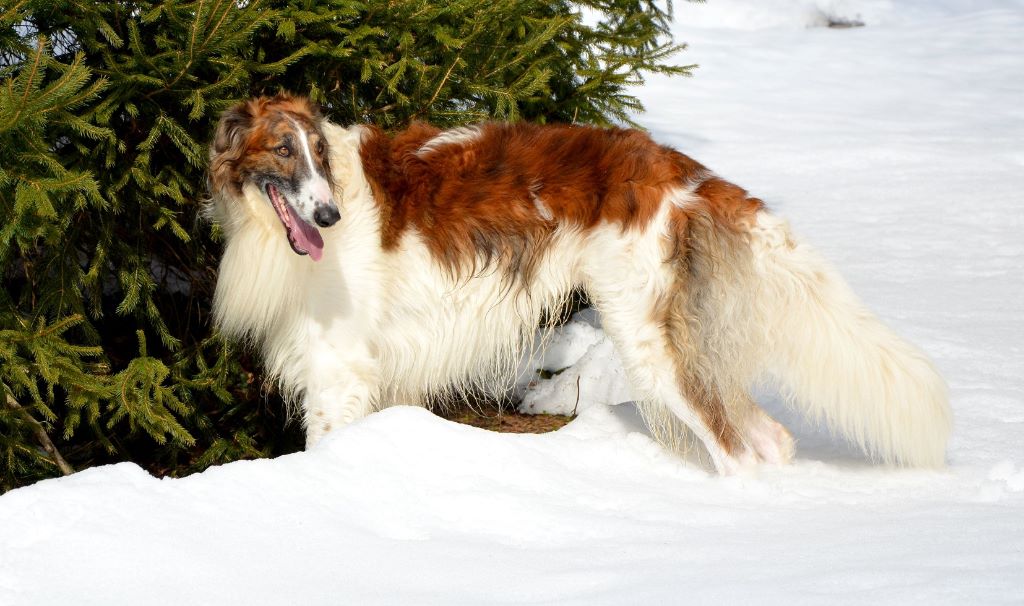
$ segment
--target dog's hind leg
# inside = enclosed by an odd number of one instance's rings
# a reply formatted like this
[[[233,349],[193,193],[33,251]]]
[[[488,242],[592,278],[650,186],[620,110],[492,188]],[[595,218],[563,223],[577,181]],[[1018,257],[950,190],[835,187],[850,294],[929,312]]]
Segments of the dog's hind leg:
[[[601,313],[604,328],[615,344],[637,396],[642,402],[648,422],[655,434],[665,433],[663,424],[671,422],[660,410],[668,411],[702,442],[719,473],[730,474],[757,462],[757,456],[746,444],[738,426],[731,420],[726,401],[717,389],[708,385],[692,372],[692,367],[684,360],[680,360],[662,325],[653,318],[658,312],[650,301],[633,293],[628,297],[618,297],[612,300],[592,292],[592,297]]]
[[[680,323],[679,318],[686,314],[668,313],[661,324],[666,336],[672,361],[676,365],[679,389],[699,412],[714,419],[716,428],[732,427],[730,434],[726,429],[719,429],[718,438],[741,463],[764,462],[778,465],[790,463],[795,451],[795,442],[786,428],[772,418],[752,399],[741,374],[736,374],[735,369],[708,350],[708,344],[699,340],[697,331],[690,321]],[[655,414],[650,422],[656,432],[661,429],[656,424],[664,418]]]
[[[671,433],[664,430],[677,419],[704,444],[719,473],[733,473],[758,461],[756,454],[747,444],[727,409],[729,400],[716,385],[705,381],[700,371],[698,346],[689,337],[685,323],[674,322],[666,310],[675,303],[674,291],[678,290],[677,277],[665,263],[657,239],[645,240],[652,250],[644,250],[644,240],[622,248],[623,242],[616,237],[595,242],[584,270],[587,292],[601,315],[604,328],[615,344],[635,392],[655,435]]]

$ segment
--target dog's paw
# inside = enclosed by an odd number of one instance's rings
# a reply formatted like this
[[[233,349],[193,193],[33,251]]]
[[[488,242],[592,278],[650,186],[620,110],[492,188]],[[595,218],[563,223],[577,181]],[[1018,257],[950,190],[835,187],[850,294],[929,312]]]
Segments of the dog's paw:
[[[756,452],[759,459],[763,462],[776,465],[784,465],[791,462],[795,453],[795,441],[787,429],[782,425],[766,415],[762,415],[747,427],[747,438],[752,449]]]

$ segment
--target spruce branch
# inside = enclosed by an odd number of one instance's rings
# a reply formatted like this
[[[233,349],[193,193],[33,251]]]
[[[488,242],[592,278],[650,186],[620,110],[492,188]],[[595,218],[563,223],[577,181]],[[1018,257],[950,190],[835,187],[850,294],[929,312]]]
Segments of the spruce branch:
[[[461,50],[456,56],[442,78],[431,97],[414,115],[414,117],[419,116],[428,111],[436,100],[443,89],[445,84],[450,77],[454,69],[459,63],[461,60],[462,54]]]
[[[64,458],[51,439],[42,425],[20,404],[17,401],[5,386],[5,404],[7,408],[17,413],[29,424],[35,437],[43,449],[49,456],[51,460],[61,472],[65,476],[73,474],[75,470]]]

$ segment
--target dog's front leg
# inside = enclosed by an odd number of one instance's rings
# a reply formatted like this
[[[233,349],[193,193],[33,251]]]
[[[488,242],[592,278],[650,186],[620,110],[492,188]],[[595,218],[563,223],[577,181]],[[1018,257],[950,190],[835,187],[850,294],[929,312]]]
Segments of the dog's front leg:
[[[352,349],[343,357],[331,346],[315,353],[308,367],[309,373],[302,405],[306,437],[306,449],[313,447],[329,432],[366,416],[376,409],[379,396],[379,371],[376,361],[369,356],[353,355]]]

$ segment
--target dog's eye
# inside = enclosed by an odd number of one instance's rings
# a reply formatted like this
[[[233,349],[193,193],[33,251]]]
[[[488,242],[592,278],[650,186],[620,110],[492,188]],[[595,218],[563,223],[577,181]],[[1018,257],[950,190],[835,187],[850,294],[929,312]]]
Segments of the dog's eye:
[[[277,148],[276,151],[277,154],[282,157],[286,157],[290,156],[291,152],[288,146],[282,145]]]
[[[318,141],[315,146],[316,152],[318,155],[322,155],[324,151],[324,145],[322,141]]]

